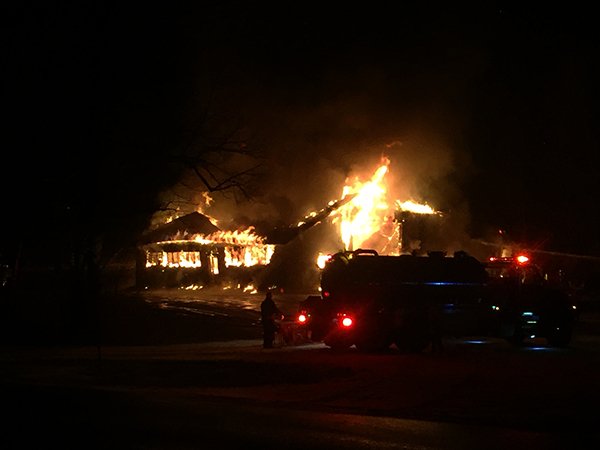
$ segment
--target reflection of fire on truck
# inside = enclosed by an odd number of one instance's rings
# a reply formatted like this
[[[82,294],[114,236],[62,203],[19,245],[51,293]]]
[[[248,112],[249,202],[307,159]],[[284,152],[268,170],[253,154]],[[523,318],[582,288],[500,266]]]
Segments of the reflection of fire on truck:
[[[409,256],[383,256],[372,250],[359,250],[352,252],[341,252],[332,256],[323,269],[321,279],[322,297],[309,297],[301,306],[307,325],[310,329],[313,341],[322,341],[332,348],[346,348],[352,345],[367,351],[384,349],[393,343],[402,350],[419,352],[427,347],[438,332],[450,336],[489,336],[504,337],[513,342],[520,342],[531,336],[545,337],[551,345],[565,345],[569,342],[574,322],[573,310],[566,295],[543,285],[541,278],[534,276],[533,266],[511,260],[495,260],[486,265],[463,252],[456,252],[453,257],[447,257],[442,253],[430,253],[428,257]]]

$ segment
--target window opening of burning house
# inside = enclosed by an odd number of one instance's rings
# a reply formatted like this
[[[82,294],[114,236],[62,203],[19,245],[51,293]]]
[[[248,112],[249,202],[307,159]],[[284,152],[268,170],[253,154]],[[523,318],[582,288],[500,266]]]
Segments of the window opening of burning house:
[[[194,223],[199,220],[200,213],[194,213],[180,218],[183,225],[188,226],[185,230],[173,228],[173,222],[166,225],[164,230],[158,229],[144,241],[141,246],[143,259],[138,266],[138,278],[137,283],[139,287],[200,287],[228,283],[246,286],[251,283],[254,270],[268,265],[274,252],[274,245],[264,243],[264,238],[253,233],[252,229],[241,231],[213,231],[208,234],[194,232]]]

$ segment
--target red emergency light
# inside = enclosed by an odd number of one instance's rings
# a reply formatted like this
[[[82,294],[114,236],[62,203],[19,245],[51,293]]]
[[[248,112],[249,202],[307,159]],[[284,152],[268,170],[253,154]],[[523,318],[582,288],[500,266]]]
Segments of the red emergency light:
[[[524,264],[528,262],[530,258],[525,255],[518,255],[516,258],[517,263],[520,264]]]
[[[489,261],[492,262],[499,262],[516,263],[520,265],[522,265],[528,263],[530,259],[529,257],[523,254],[522,254],[515,257],[489,257]]]
[[[305,323],[306,322],[308,318],[307,315],[303,314],[299,314],[298,318],[298,322],[303,323]]]
[[[342,319],[341,323],[344,327],[348,327],[352,326],[353,322],[352,318],[346,316]]]

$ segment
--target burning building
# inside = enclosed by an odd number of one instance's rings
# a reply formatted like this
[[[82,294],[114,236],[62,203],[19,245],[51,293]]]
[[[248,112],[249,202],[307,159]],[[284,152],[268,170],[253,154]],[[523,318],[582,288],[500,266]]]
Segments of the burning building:
[[[140,256],[137,266],[137,287],[183,287],[194,288],[212,285],[232,285],[247,288],[256,282],[264,268],[269,265],[277,247],[286,245],[310,228],[327,218],[334,211],[351,201],[356,196],[350,195],[339,201],[333,201],[320,211],[309,214],[296,224],[283,228],[275,228],[263,236],[256,233],[253,227],[240,231],[225,231],[220,229],[207,217],[197,211],[174,220],[145,235],[140,245]]]
[[[410,253],[414,250],[428,251],[429,246],[423,246],[424,235],[439,251],[438,243],[431,239],[432,230],[440,230],[441,215],[428,206],[410,202],[387,201],[384,177],[388,170],[389,160],[384,158],[380,166],[367,182],[361,182],[357,179],[343,187],[341,200],[332,201],[320,211],[311,213],[295,224],[288,227],[273,229],[263,235],[257,234],[253,227],[240,231],[225,231],[220,229],[205,215],[195,212],[174,220],[147,234],[141,244],[137,283],[138,287],[197,287],[213,285],[228,285],[243,288],[255,283],[263,271],[270,264],[277,247],[282,248],[317,224],[326,221],[334,227],[339,236],[337,248],[325,251],[353,250],[360,248],[374,249],[381,254],[391,254]],[[282,258],[277,258],[271,269],[286,264],[294,266],[292,273],[299,279],[305,267],[310,267],[313,271],[317,266],[317,255],[308,263],[299,260],[299,252],[291,250],[291,259],[282,263]],[[280,256],[286,252],[281,249]]]
[[[265,238],[256,234],[252,228],[242,231],[223,231],[211,222],[209,218],[197,212],[195,212],[174,220],[147,234],[140,244],[141,255],[138,264],[137,287],[201,287],[214,284],[231,283],[249,285],[252,281],[253,267],[259,268],[268,264],[274,252],[274,245],[265,243]]]
[[[353,201],[336,212],[333,220],[339,224],[340,234],[346,250],[352,250],[360,248],[375,249],[379,254],[390,255],[396,255],[404,253],[410,253],[414,250],[428,251],[422,244],[426,240],[429,244],[436,245],[440,244],[433,239],[431,230],[441,230],[442,214],[436,211],[428,205],[416,203],[412,201],[390,201],[385,179],[390,162],[388,158],[383,158],[381,164],[368,181],[362,182],[358,179],[348,182],[343,189],[343,196],[353,196]]]

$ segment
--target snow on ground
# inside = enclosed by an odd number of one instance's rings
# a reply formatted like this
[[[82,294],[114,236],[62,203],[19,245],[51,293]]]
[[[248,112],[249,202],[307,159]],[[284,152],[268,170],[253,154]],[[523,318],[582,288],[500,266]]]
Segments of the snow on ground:
[[[260,322],[260,306],[265,294],[245,292],[241,290],[203,289],[196,290],[174,289],[164,290],[148,290],[140,293],[113,299],[105,303],[101,312],[100,328],[101,342],[107,345],[150,345],[257,340],[262,339],[262,326]],[[309,294],[290,294],[274,293],[274,300],[289,322],[294,320],[300,301],[304,300]]]

